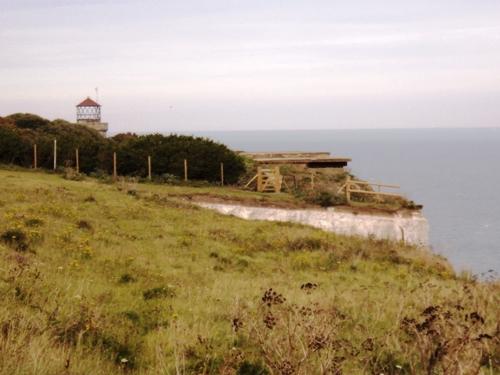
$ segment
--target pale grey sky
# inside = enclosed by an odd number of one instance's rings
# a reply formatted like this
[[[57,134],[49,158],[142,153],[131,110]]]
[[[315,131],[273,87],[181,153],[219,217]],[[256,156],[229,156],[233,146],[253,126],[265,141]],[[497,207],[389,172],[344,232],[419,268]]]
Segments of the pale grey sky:
[[[104,119],[110,123],[111,132],[134,131],[138,132],[213,130],[422,127],[500,127],[500,1],[496,0],[354,0],[348,1],[326,0],[253,0],[249,1],[211,0],[154,1],[150,0],[0,0],[0,116],[15,112],[32,112],[51,118],[74,120],[75,105],[99,87]]]

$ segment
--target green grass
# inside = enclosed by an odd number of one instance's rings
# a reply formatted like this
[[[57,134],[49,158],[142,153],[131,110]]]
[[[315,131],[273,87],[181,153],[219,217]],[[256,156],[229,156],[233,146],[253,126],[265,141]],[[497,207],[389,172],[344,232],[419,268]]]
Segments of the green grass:
[[[204,199],[211,198],[221,200],[225,200],[250,204],[275,205],[286,207],[299,207],[308,205],[305,202],[288,193],[275,193],[271,194],[239,189],[235,187],[227,187],[213,186],[203,187],[181,186],[150,184],[148,183],[136,185],[138,189],[151,193],[156,193],[172,197],[189,198],[197,198]]]
[[[456,277],[445,260],[423,250],[389,242],[344,237],[293,224],[245,221],[192,206],[177,196],[208,194],[254,197],[262,195],[221,188],[194,188],[125,183],[103,184],[91,179],[68,181],[59,176],[20,170],[0,170],[0,317],[0,374],[206,374],[304,374],[327,373],[372,374],[426,374],[431,365],[433,373],[442,374],[443,368],[468,370],[477,365],[482,374],[498,374],[499,346],[497,327],[500,311],[498,282],[477,282],[469,277]],[[263,302],[263,297],[270,288],[287,299],[272,298]],[[417,322],[434,316],[426,326],[414,327]],[[437,312],[423,312],[428,306],[439,306]],[[492,336],[473,341],[482,333]],[[448,354],[435,350],[444,345]]]

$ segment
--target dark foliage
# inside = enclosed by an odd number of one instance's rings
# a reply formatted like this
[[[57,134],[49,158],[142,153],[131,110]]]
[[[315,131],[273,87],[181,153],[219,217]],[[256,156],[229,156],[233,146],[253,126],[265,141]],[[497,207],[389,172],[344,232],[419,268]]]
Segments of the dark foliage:
[[[9,116],[5,119],[12,121],[15,126],[19,128],[34,129],[42,128],[50,126],[50,121],[41,117],[37,115],[26,113],[17,113]]]
[[[76,224],[76,226],[80,229],[90,231],[93,229],[91,224],[88,221],[84,220],[79,220]]]
[[[334,206],[343,205],[347,203],[344,195],[339,195],[326,191],[318,191],[305,198],[307,202],[320,205],[322,207],[329,207]]]
[[[94,173],[112,173],[112,153],[117,152],[118,170],[119,175],[143,177],[147,176],[147,157],[152,156],[153,175],[156,181],[162,176],[184,177],[184,159],[188,159],[188,180],[204,180],[212,182],[220,182],[220,163],[224,163],[224,176],[227,183],[235,183],[245,170],[244,160],[224,145],[205,138],[179,135],[168,135],[154,134],[150,135],[120,134],[110,138],[105,138],[91,128],[61,120],[50,121],[35,115],[18,113],[0,119],[0,163],[12,164],[28,167],[33,166],[33,145],[37,144],[38,168],[53,169],[53,141],[57,138],[58,158],[58,165],[62,167],[74,167],[75,149],[79,148],[80,171],[87,174]]]
[[[8,164],[14,164],[30,168],[33,164],[33,145],[37,144],[37,165],[41,168],[51,169],[53,165],[53,141],[57,139],[58,165],[69,167],[74,166],[75,154],[75,149],[79,148],[80,158],[80,171],[86,173],[93,171],[108,163],[111,158],[112,150],[110,142],[95,131],[84,126],[69,123],[63,120],[48,121],[31,114],[16,114],[0,119],[0,162]]]
[[[24,132],[20,129],[18,130],[15,126],[8,122],[4,121],[0,117],[0,162],[25,166],[29,165],[28,159],[31,155],[31,145],[28,139],[22,136]]]
[[[42,225],[43,225],[43,220],[36,218],[31,218],[26,220],[25,221],[25,225],[28,227],[38,227]]]
[[[237,375],[266,375],[270,373],[268,371],[262,364],[258,363],[252,363],[247,361],[243,361],[237,371]]]
[[[26,234],[22,231],[18,229],[11,229],[4,232],[0,235],[0,240],[12,248],[17,251],[23,252],[29,250],[28,238]]]
[[[224,163],[225,180],[229,183],[235,183],[245,169],[243,160],[225,146],[205,138],[177,135],[164,136],[160,134],[138,136],[133,134],[121,134],[113,138],[117,152],[117,156],[120,163],[120,174],[128,175],[143,176],[147,175],[147,156],[152,155],[153,171],[155,175],[171,174],[175,176],[184,176],[184,159],[188,159],[188,179],[193,180],[205,180],[214,182],[220,180],[220,163]]]
[[[147,300],[162,298],[175,297],[175,293],[173,289],[172,288],[167,286],[168,287],[158,287],[150,289],[147,290],[143,292],[143,297],[146,301]]]
[[[123,284],[131,283],[136,281],[136,278],[132,275],[128,273],[125,273],[120,276],[119,282]]]

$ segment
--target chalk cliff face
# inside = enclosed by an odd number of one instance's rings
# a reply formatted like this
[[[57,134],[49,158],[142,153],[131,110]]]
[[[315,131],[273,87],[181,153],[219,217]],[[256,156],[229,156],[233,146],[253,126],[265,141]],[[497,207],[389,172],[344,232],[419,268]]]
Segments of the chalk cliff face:
[[[291,222],[308,225],[328,231],[343,235],[369,237],[406,242],[404,243],[420,246],[428,246],[428,237],[429,227],[426,218],[418,211],[414,211],[402,213],[382,213],[378,214],[372,213],[357,213],[333,208],[323,209],[290,209],[243,206],[232,204],[198,202],[197,204],[205,208],[212,209],[224,214],[231,215],[245,219]]]

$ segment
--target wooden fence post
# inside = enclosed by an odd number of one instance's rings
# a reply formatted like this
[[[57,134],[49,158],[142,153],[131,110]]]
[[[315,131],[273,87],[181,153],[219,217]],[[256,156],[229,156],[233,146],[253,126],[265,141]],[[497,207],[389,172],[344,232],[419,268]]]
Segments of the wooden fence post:
[[[262,169],[263,168],[259,167],[257,169],[257,191],[260,192],[262,191],[263,180],[262,173]]]
[[[76,173],[78,174],[80,170],[79,161],[79,150],[77,147],[75,150],[75,157],[76,169]]]
[[[315,177],[314,173],[311,173],[311,189],[314,190],[315,188],[315,183],[314,179]]]
[[[221,161],[220,166],[221,182],[221,186],[224,186],[224,165]]]
[[[188,163],[187,159],[184,159],[184,181],[188,182]]]
[[[348,204],[352,203],[351,202],[351,191],[350,193],[351,185],[351,178],[348,174],[347,178],[345,190],[346,190],[346,199]]]
[[[116,180],[117,178],[117,159],[116,152],[114,152],[113,155],[113,179]]]
[[[54,139],[54,147],[53,152],[54,156],[53,159],[53,170],[55,171],[57,168],[57,141],[58,140]]]
[[[274,170],[274,187],[275,193],[277,193],[281,192],[281,183],[282,185],[280,170],[279,166],[276,166]]]
[[[148,156],[148,178],[151,182],[152,176],[152,171],[151,156]]]
[[[33,158],[33,165],[34,169],[37,169],[37,146],[38,145],[34,144],[33,153],[34,153]]]

